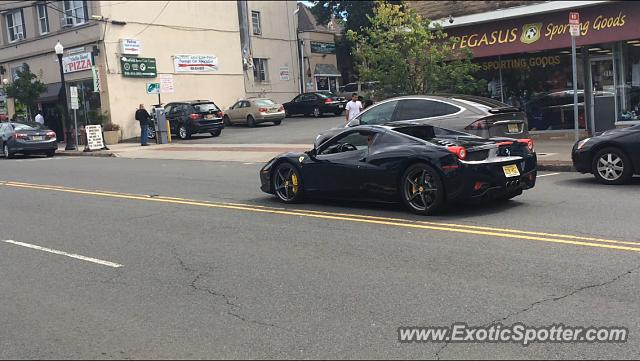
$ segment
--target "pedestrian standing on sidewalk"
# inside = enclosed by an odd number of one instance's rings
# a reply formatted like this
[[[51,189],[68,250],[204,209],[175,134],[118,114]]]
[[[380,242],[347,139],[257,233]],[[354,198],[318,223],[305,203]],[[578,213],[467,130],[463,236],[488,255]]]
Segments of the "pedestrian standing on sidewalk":
[[[345,109],[346,111],[346,122],[350,121],[358,115],[359,115],[362,110],[362,104],[358,99],[358,94],[353,92],[352,96],[351,101],[348,102]]]
[[[42,115],[40,111],[39,111],[36,116],[35,118],[35,122],[41,125],[44,125],[45,121],[44,122],[44,117]]]
[[[141,146],[148,146],[148,128],[150,119],[150,115],[146,110],[143,104],[140,104],[139,108],[135,114],[135,119],[140,122],[141,132]]]

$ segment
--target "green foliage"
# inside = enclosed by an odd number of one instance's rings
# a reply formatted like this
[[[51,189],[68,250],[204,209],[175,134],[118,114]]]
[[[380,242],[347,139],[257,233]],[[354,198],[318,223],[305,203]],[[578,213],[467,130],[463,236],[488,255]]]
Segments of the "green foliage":
[[[358,31],[371,25],[370,18],[373,14],[377,3],[382,1],[371,1],[367,0],[359,1],[347,1],[323,0],[319,1],[314,1],[314,6],[310,9],[319,24],[326,25],[334,15],[336,19],[345,19],[341,23],[345,28],[346,31],[351,30]],[[388,0],[384,2],[401,5],[403,1],[392,0]]]
[[[28,65],[24,64],[21,70],[17,72],[17,78],[10,84],[6,86],[6,92],[8,97],[13,98],[20,103],[30,108],[34,107],[36,102],[40,95],[42,93],[46,90],[46,86],[42,82],[38,80],[37,76],[31,72]]]
[[[109,120],[108,113],[103,113],[99,110],[91,110],[87,112],[87,114],[90,125],[99,125],[103,126],[109,122]]]
[[[453,40],[438,26],[423,18],[413,9],[406,10],[395,4],[379,3],[370,19],[371,25],[361,31],[348,30],[347,36],[355,45],[356,67],[362,81],[380,81],[380,88],[377,95],[385,97],[404,94],[428,94],[438,92],[469,93],[487,85],[475,80],[473,74],[480,68],[471,62],[472,56],[469,51],[463,52],[453,49]]]

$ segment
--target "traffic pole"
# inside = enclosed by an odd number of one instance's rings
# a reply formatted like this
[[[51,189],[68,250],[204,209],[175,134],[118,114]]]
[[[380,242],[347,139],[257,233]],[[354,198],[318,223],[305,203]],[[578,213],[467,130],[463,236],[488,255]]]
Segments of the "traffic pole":
[[[573,97],[574,103],[573,107],[574,111],[574,116],[575,138],[575,142],[579,142],[579,120],[578,105],[577,82],[577,70],[576,41],[576,37],[572,35],[571,37],[572,43],[572,61],[573,83]]]

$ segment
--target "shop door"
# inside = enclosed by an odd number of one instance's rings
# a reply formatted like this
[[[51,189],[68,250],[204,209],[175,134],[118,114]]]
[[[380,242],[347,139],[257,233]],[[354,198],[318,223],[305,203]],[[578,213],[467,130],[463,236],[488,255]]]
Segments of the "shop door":
[[[332,77],[330,79],[329,77],[329,82],[330,90],[331,92],[336,93],[338,92],[337,79],[338,78]]]
[[[591,111],[595,124],[595,128],[596,132],[602,131],[615,128],[615,118],[617,113],[616,108],[616,81],[614,64],[612,56],[605,57],[594,57],[590,59],[590,68],[591,74],[593,95]]]

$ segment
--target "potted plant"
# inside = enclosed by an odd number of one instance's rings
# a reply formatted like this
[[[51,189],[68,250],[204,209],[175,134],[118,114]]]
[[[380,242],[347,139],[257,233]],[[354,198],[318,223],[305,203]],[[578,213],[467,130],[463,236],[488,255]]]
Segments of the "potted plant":
[[[120,138],[120,126],[117,124],[113,124],[115,123],[107,122],[103,127],[104,141],[106,145],[110,145],[119,143]]]

